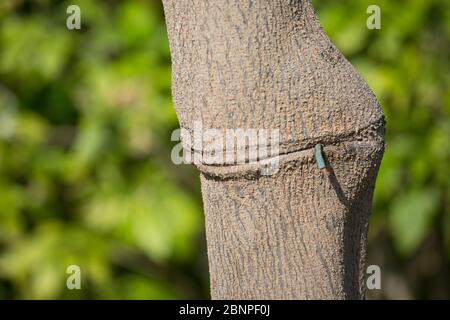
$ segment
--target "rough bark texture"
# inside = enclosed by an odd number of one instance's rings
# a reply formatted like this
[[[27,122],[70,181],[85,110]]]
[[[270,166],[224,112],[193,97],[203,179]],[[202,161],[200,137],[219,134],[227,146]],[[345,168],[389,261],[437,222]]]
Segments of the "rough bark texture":
[[[384,118],[376,99],[364,81],[324,34],[309,0],[164,0],[173,66],[173,98],[181,126],[192,132],[195,121],[202,121],[203,127],[219,129],[235,128],[280,129],[280,169],[274,176],[262,176],[260,162],[239,165],[221,164],[215,165],[199,164],[205,213],[212,298],[219,299],[358,299],[364,297],[364,263],[368,220],[370,213],[374,184],[384,148]],[[315,164],[312,147],[317,143],[323,144],[330,176],[324,175]],[[196,148],[186,144],[186,148]]]

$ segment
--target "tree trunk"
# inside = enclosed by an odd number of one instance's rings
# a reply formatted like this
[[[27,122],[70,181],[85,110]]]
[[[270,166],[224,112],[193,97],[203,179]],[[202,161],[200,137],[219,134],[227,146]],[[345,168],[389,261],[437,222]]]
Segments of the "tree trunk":
[[[218,134],[226,134],[227,129],[256,129],[279,130],[279,141],[271,140],[271,144],[279,143],[278,171],[270,176],[264,173],[264,160],[274,160],[273,155],[238,164],[196,162],[200,171],[205,214],[212,299],[364,299],[365,254],[368,222],[375,180],[384,149],[384,117],[375,97],[364,81],[325,35],[309,0],[274,1],[270,0],[164,0],[173,67],[173,98],[180,124],[186,131],[182,138],[185,148],[202,155],[209,147],[207,141],[198,149],[185,136],[194,135],[195,121],[201,121],[203,128],[214,128]],[[322,144],[328,174],[318,169],[314,156],[314,145]],[[236,155],[248,151],[247,147],[232,149]]]

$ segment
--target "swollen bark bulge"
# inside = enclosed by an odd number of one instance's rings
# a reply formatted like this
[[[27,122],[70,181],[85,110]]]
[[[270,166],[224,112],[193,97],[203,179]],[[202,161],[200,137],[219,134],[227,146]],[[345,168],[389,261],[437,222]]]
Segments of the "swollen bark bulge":
[[[199,121],[205,127],[224,132],[228,129],[256,129],[279,130],[279,171],[271,176],[262,175],[262,165],[257,161],[244,164],[218,164],[196,163],[200,170],[205,215],[212,299],[358,299],[364,297],[364,267],[367,231],[375,180],[384,149],[384,117],[375,97],[365,82],[325,35],[309,0],[274,1],[270,0],[163,0],[172,56],[172,82],[173,99],[181,127],[193,134],[194,122]],[[321,143],[330,175],[325,175],[318,169],[314,159],[314,145]],[[196,149],[192,144],[185,143],[187,149]],[[205,150],[192,150],[200,154]],[[236,149],[236,153],[247,151]]]

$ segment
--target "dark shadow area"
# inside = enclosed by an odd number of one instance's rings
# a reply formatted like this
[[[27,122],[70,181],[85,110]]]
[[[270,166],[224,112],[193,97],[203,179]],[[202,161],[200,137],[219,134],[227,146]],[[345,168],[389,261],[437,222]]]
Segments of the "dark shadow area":
[[[368,220],[370,213],[370,205],[365,204],[368,199],[367,194],[370,189],[364,188],[369,182],[370,174],[356,186],[353,187],[357,190],[352,199],[348,199],[337,178],[332,166],[324,154],[326,166],[329,172],[328,179],[338,198],[345,208],[344,219],[343,249],[344,271],[344,281],[343,285],[346,298],[352,300],[364,298],[361,291],[360,282],[362,250],[361,245],[363,237],[366,237]]]

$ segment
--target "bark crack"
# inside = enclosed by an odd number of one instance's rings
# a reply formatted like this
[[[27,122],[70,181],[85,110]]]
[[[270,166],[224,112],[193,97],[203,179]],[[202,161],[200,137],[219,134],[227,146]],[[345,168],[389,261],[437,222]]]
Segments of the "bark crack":
[[[304,163],[315,162],[314,157],[314,146],[319,143],[322,144],[328,159],[335,157],[339,154],[336,148],[341,145],[348,144],[343,154],[348,157],[355,153],[355,146],[348,143],[355,142],[360,142],[358,147],[366,147],[370,148],[375,147],[377,150],[384,149],[384,133],[385,119],[383,117],[378,120],[364,127],[345,134],[335,136],[315,138],[305,142],[301,148],[286,152],[281,152],[277,155],[273,157],[259,158],[255,161],[238,164],[216,164],[194,163],[198,168],[207,178],[230,179],[241,177],[253,179],[258,176],[264,176],[260,172],[270,165],[277,161],[280,167],[286,166],[289,162]],[[190,152],[199,152],[190,148]],[[238,152],[247,152],[248,148],[244,150]]]

